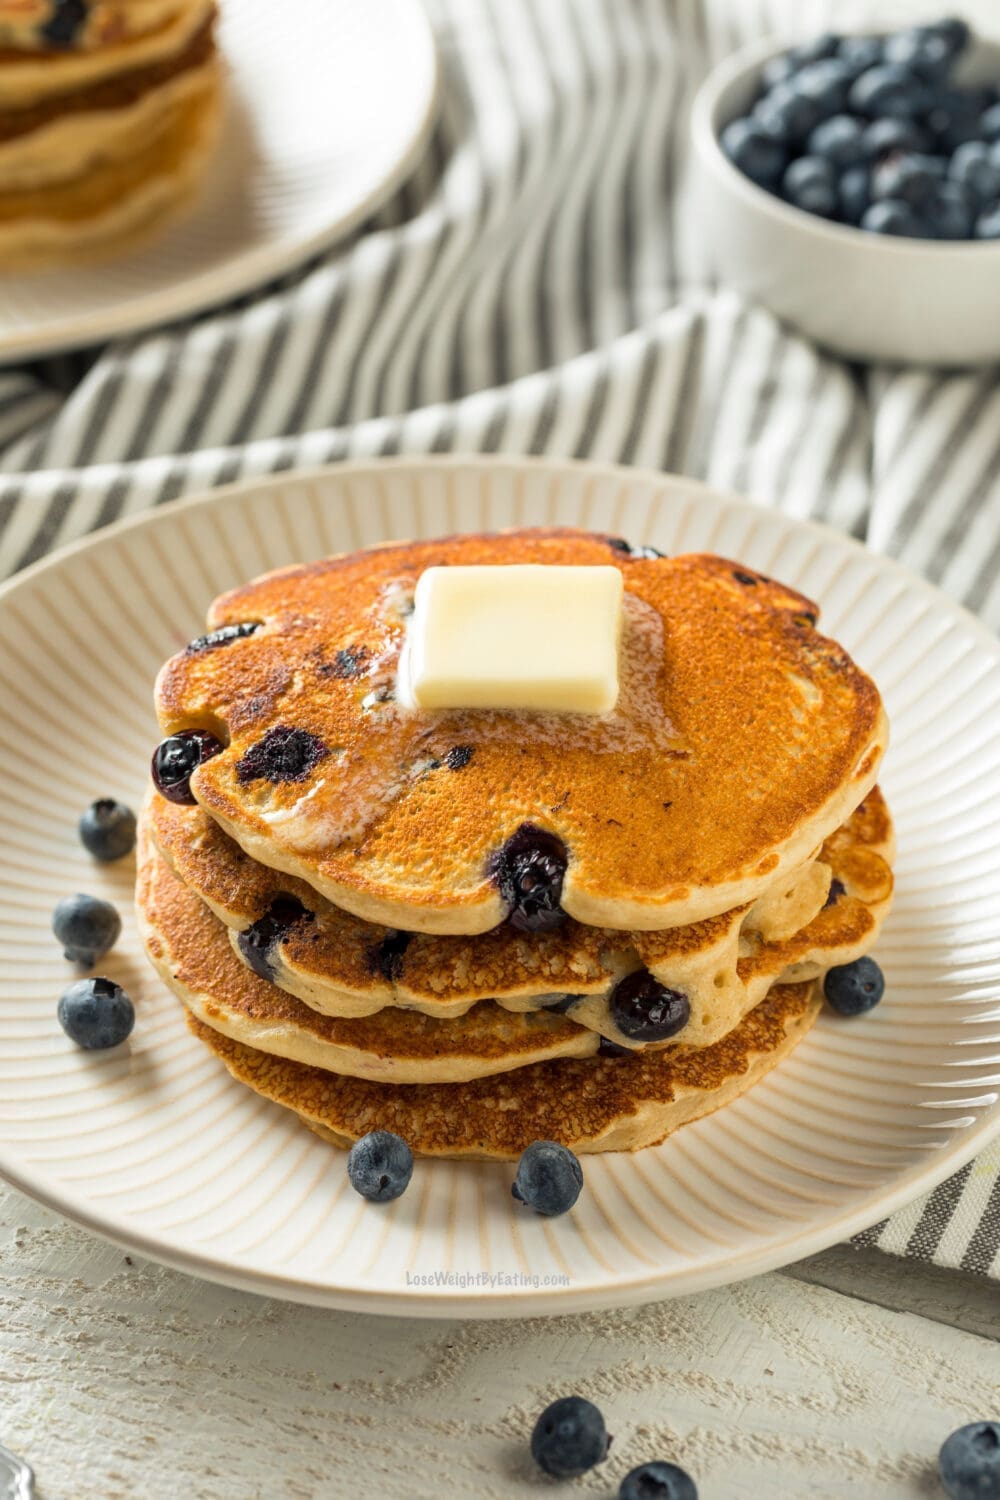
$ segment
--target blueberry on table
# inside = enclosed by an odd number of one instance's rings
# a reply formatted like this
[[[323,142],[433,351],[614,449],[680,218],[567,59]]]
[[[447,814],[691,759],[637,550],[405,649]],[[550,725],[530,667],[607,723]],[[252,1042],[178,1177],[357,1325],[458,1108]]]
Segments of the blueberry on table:
[[[987,143],[980,141],[969,141],[958,146],[951,159],[948,169],[949,178],[969,190],[980,203],[990,203],[1000,195],[1000,163]]]
[[[353,1187],[363,1197],[374,1202],[388,1202],[400,1197],[410,1183],[413,1169],[412,1151],[404,1140],[392,1132],[376,1130],[360,1138],[350,1149],[347,1166],[349,1179]]]
[[[121,933],[121,919],[115,907],[105,900],[84,894],[77,894],[65,898],[56,906],[52,921],[52,932],[63,947],[66,960],[89,967],[112,948]]]
[[[651,1462],[640,1466],[629,1472],[622,1481],[619,1491],[619,1500],[698,1500],[697,1488],[688,1474],[676,1465],[666,1462]]]
[[[924,86],[914,73],[903,67],[886,63],[871,68],[859,76],[851,87],[848,101],[852,110],[860,114],[873,117],[914,117],[922,111],[926,97]]]
[[[610,1442],[602,1414],[594,1404],[582,1397],[571,1395],[559,1399],[549,1405],[539,1416],[531,1437],[531,1454],[538,1466],[549,1476],[559,1479],[574,1478],[590,1470],[606,1458]]]
[[[721,144],[726,154],[736,167],[748,177],[762,186],[769,187],[777,183],[787,163],[787,151],[781,142],[768,133],[760,123],[750,118],[739,118],[727,125],[721,134]]]
[[[873,121],[866,127],[863,140],[865,154],[868,160],[873,161],[892,152],[926,152],[930,143],[928,136],[914,120],[908,118],[884,117]]]
[[[910,205],[903,200],[893,199],[886,199],[871,205],[864,214],[861,220],[861,228],[873,233],[893,236],[918,238],[929,237],[928,232]]]
[[[61,997],[57,1009],[59,1024],[72,1041],[85,1050],[106,1050],[121,1045],[133,1031],[135,1016],[132,1001],[120,986],[108,978],[96,977],[79,981],[68,988]]]
[[[882,37],[863,35],[843,37],[839,43],[836,54],[851,70],[855,77],[884,61],[884,45]]]
[[[206,731],[193,729],[180,731],[162,741],[153,754],[151,765],[152,778],[159,792],[169,801],[183,805],[194,805],[195,799],[190,788],[190,780],[194,771],[207,760],[220,753],[224,747],[218,739]]]
[[[939,1459],[940,1474],[946,1493],[953,1500],[1000,1500],[1000,1423],[993,1421],[980,1421],[961,1427],[949,1436],[940,1450]]]
[[[833,967],[827,973],[824,980],[824,992],[827,1000],[834,1010],[845,1016],[854,1016],[862,1014],[873,1008],[883,997],[885,986],[884,976],[878,964],[869,957],[865,956],[845,965]]]
[[[787,200],[795,206],[808,212],[825,217],[834,217],[838,207],[837,180],[835,170],[829,161],[817,156],[802,156],[790,164],[782,178],[782,191]]]
[[[577,1201],[583,1185],[583,1172],[577,1157],[566,1147],[556,1142],[539,1140],[529,1145],[521,1156],[511,1192],[515,1199],[545,1217],[559,1216],[569,1211]]]
[[[870,173],[866,166],[856,166],[844,171],[840,177],[838,190],[841,216],[847,224],[858,226],[871,201],[870,190]]]
[[[807,154],[824,158],[839,167],[849,167],[860,163],[866,159],[865,134],[865,125],[853,116],[838,113],[817,125],[807,140]]]
[[[134,813],[126,805],[111,798],[95,800],[82,814],[78,823],[78,832],[82,844],[93,857],[102,862],[111,862],[124,857],[133,851],[136,840],[136,821]]]

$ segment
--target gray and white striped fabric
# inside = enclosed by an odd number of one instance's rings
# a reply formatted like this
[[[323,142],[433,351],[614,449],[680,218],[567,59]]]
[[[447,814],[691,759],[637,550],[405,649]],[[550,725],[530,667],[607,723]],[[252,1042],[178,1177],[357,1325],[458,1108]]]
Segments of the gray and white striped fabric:
[[[367,455],[458,450],[590,457],[689,473],[799,516],[819,517],[908,562],[997,628],[1000,624],[1000,380],[997,368],[953,375],[839,364],[710,282],[688,200],[687,116],[693,92],[712,61],[759,33],[898,20],[921,6],[820,0],[432,0],[444,71],[443,111],[431,148],[411,182],[353,241],[261,294],[186,325],[0,377],[0,576],[113,519],[237,477]],[[863,1238],[888,1250],[1000,1277],[1000,1150]]]

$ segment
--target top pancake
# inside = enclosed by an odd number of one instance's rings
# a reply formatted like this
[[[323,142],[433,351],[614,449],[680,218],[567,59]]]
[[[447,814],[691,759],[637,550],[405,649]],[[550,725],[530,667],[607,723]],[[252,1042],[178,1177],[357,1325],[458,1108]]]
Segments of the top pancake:
[[[490,873],[492,858],[515,830],[527,822],[557,834],[569,852],[561,906],[581,923],[651,931],[698,921],[752,901],[783,874],[801,865],[862,800],[875,781],[888,732],[878,691],[841,648],[815,631],[816,607],[799,593],[712,555],[661,558],[631,551],[614,539],[572,530],[533,530],[380,547],[270,574],[215,601],[209,626],[255,622],[259,629],[221,645],[183,651],[166,663],[157,682],[157,708],[163,731],[208,728],[228,747],[197,770],[190,785],[200,804],[254,859],[305,880],[328,899],[367,920],[418,932],[484,932],[504,919],[507,910]],[[409,605],[420,572],[434,565],[523,563],[617,565],[624,574],[626,613],[619,705],[602,717],[481,711],[405,712],[391,696]],[[319,741],[319,758],[294,781],[259,776],[262,738],[279,726],[305,731]]]

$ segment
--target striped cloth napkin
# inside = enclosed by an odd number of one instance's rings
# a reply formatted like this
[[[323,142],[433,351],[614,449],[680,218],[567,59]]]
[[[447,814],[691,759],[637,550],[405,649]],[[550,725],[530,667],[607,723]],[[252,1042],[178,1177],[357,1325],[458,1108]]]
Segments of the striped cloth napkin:
[[[108,521],[238,477],[368,455],[458,450],[589,457],[688,473],[794,515],[817,517],[901,558],[995,627],[1000,626],[1000,383],[993,367],[960,374],[849,365],[834,360],[710,281],[689,200],[688,112],[694,90],[714,60],[757,35],[913,19],[922,6],[799,0],[432,0],[444,71],[443,111],[429,152],[411,181],[352,241],[262,294],[175,328],[0,377],[0,577]],[[861,1239],[889,1251],[1000,1277],[1000,1155],[999,1148]]]

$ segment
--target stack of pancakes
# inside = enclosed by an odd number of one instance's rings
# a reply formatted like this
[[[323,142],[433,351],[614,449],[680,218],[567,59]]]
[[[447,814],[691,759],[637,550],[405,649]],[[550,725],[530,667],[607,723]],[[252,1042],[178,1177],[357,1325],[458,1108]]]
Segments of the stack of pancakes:
[[[220,65],[214,40],[215,0],[0,0],[0,268],[31,269],[116,253],[162,225],[189,202],[201,178],[215,138],[221,103]]]
[[[142,815],[138,903],[146,947],[156,967],[187,1007],[191,1026],[236,1076],[342,1145],[377,1127],[397,1131],[419,1153],[513,1158],[534,1138],[557,1139],[579,1151],[637,1149],[738,1096],[788,1053],[817,1017],[823,973],[870,950],[891,901],[892,823],[875,783],[888,732],[877,689],[840,648],[817,632],[815,605],[787,588],[716,556],[663,557],[604,536],[572,531],[525,531],[383,547],[269,575],[215,601],[209,631],[166,663],[157,682],[157,711],[165,735],[201,730],[221,746],[193,772],[187,804],[151,792]],[[610,716],[403,709],[394,698],[395,674],[417,577],[431,565],[527,563],[619,566],[625,580],[619,704]]]

